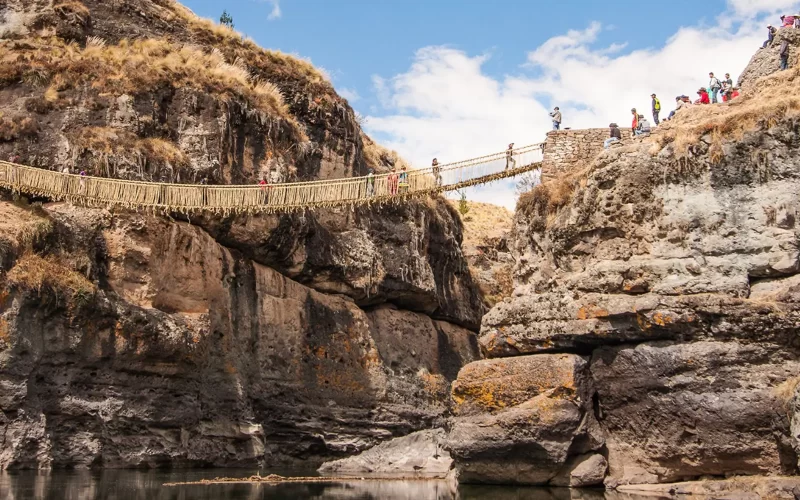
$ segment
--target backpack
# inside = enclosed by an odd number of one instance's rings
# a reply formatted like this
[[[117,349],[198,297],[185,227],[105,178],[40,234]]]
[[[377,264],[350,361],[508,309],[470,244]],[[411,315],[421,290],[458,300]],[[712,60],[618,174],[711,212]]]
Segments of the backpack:
[[[658,98],[655,98],[654,101],[653,109],[657,111],[659,111],[661,110],[661,106],[660,101]]]
[[[721,88],[721,86],[719,80],[715,77],[711,79],[710,84],[710,88],[713,89],[717,89]]]

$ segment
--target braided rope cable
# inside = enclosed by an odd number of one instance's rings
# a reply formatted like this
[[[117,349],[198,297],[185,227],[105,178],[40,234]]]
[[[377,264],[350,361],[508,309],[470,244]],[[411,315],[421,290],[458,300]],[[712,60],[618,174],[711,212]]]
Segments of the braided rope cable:
[[[407,171],[405,182],[399,186],[398,173],[374,175],[371,182],[367,176],[266,185],[222,185],[218,186],[160,183],[80,176],[0,161],[0,186],[17,192],[94,207],[113,206],[135,209],[141,208],[185,213],[203,211],[227,214],[232,213],[276,213],[318,208],[380,204],[396,202],[488,183],[524,173],[541,167],[541,143],[513,149],[514,166],[510,169],[507,151],[441,165],[432,167]]]

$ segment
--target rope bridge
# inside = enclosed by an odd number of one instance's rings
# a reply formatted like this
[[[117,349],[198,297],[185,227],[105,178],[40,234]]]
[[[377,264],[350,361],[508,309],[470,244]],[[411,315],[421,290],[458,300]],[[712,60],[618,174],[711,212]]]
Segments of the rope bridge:
[[[209,211],[217,213],[273,213],[327,207],[364,205],[376,203],[395,202],[487,183],[531,171],[541,166],[542,144],[534,144],[513,150],[513,162],[507,162],[507,151],[438,166],[406,171],[405,183],[399,183],[400,172],[374,175],[374,183],[367,176],[314,181],[263,185],[192,185],[133,181],[68,174],[0,161],[0,186],[21,193],[88,206],[116,206],[134,209],[162,209],[166,211],[185,212]]]

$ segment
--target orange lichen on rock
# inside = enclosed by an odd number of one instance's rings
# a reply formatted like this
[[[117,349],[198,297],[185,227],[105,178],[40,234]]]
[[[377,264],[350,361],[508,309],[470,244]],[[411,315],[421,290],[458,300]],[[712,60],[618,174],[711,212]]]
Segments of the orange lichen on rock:
[[[597,306],[589,305],[580,308],[577,314],[577,318],[582,320],[589,319],[600,318],[604,318],[609,316],[609,311],[605,309],[601,308]]]
[[[466,414],[487,411],[491,412],[519,405],[549,391],[561,397],[575,393],[577,373],[586,362],[580,357],[575,355],[549,354],[532,356],[487,360],[471,363],[462,369],[452,388],[452,399],[455,404],[455,414]]]

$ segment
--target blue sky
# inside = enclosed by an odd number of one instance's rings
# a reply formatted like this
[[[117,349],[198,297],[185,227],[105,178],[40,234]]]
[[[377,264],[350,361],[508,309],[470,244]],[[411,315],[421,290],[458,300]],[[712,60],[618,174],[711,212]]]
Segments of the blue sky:
[[[264,47],[304,56],[326,70],[336,88],[366,120],[366,131],[416,164],[427,164],[432,156],[449,161],[502,149],[507,142],[526,144],[541,141],[550,125],[547,113],[554,104],[562,108],[566,127],[605,127],[609,121],[627,123],[630,108],[649,109],[649,94],[657,91],[668,112],[677,94],[693,92],[707,81],[707,72],[738,74],[766,35],[766,21],[777,22],[776,13],[800,10],[796,0],[627,1],[607,2],[596,0],[544,1],[394,0],[182,0],[200,16],[218,19],[224,7],[232,14],[237,29]],[[513,206],[510,182],[468,193],[471,198]]]

